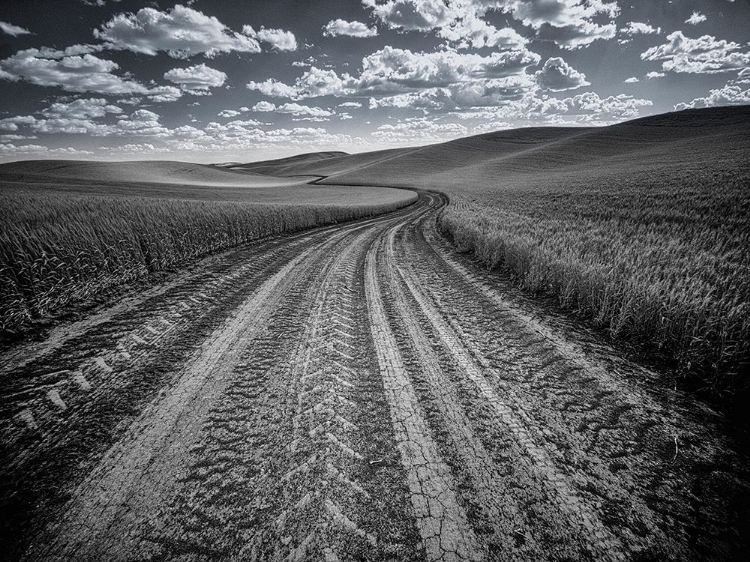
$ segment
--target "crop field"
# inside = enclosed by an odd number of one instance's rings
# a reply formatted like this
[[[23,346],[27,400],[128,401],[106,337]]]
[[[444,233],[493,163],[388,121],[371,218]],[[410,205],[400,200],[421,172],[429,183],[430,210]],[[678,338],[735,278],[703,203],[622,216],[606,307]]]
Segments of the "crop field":
[[[58,172],[50,177],[47,163],[4,165],[0,170],[0,328],[5,334],[22,331],[36,321],[50,317],[158,272],[178,269],[190,261],[265,237],[387,212],[415,201],[414,193],[392,189],[375,195],[366,189],[307,186],[268,178],[255,187],[252,176],[207,168],[197,184],[166,182],[164,176],[147,169],[142,175],[161,182],[117,181],[117,176],[97,177],[76,165],[68,177]],[[220,182],[226,175],[230,181]]]
[[[749,549],[750,467],[747,426],[736,423],[728,393],[741,405],[748,351],[750,221],[750,109],[735,108],[663,115],[604,128],[530,128],[481,135],[437,145],[350,155],[325,151],[272,161],[208,166],[175,162],[28,162],[0,166],[0,297],[5,333],[18,332],[0,347],[0,529],[0,549],[9,560],[310,560],[537,561],[736,560]],[[723,400],[710,400],[674,375],[689,374]]]
[[[450,203],[439,219],[441,229],[461,250],[473,253],[485,266],[508,270],[525,290],[553,293],[563,305],[607,328],[612,337],[634,341],[675,361],[682,373],[699,376],[703,385],[720,394],[741,392],[749,383],[741,374],[750,361],[750,134],[750,109],[741,107],[670,114],[599,129],[530,128],[489,134],[384,156],[353,171],[346,171],[327,180],[336,182],[398,184],[437,190],[450,196]]]

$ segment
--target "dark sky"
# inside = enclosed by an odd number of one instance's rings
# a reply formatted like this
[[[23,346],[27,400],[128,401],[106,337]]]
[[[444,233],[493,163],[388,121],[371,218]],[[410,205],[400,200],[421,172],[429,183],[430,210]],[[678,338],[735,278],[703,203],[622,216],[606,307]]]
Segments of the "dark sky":
[[[422,144],[512,127],[546,125],[602,125],[681,108],[750,103],[750,0],[214,0],[137,2],[125,0],[0,1],[0,161],[34,158],[173,159],[207,162],[246,161],[318,150],[358,151]]]

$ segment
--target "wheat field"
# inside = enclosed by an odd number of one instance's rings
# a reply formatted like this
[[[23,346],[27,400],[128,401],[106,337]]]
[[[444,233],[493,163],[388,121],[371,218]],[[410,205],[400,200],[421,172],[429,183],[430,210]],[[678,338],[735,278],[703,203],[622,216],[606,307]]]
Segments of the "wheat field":
[[[339,188],[300,187],[263,193],[247,189],[241,198],[236,191],[223,195],[226,200],[200,200],[195,191],[184,190],[185,199],[159,197],[160,186],[120,186],[124,196],[107,195],[108,186],[88,187],[55,186],[47,183],[32,186],[23,188],[4,186],[0,208],[0,330],[7,335],[25,330],[35,322],[55,315],[155,273],[176,269],[196,259],[265,237],[382,213],[407,205],[417,198],[413,193],[395,190],[372,197],[355,190],[348,192]],[[222,191],[214,188],[207,193],[212,198],[222,198]]]

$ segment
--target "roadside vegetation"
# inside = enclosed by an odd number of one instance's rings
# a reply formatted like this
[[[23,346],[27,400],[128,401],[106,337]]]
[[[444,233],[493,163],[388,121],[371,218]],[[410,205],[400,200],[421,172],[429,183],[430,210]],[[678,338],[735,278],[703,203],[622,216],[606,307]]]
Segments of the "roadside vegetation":
[[[131,186],[131,196],[107,196],[106,186],[81,193],[62,193],[49,185],[22,188],[16,184],[3,186],[0,208],[0,327],[5,336],[22,332],[38,321],[53,317],[122,287],[145,279],[154,274],[176,269],[192,261],[259,238],[391,211],[413,202],[415,193],[393,190],[382,191],[376,196],[365,194],[363,189],[300,187],[275,189],[273,194],[246,189],[243,203],[235,192],[232,201],[197,200],[192,192],[189,199],[166,199],[158,197],[159,188],[150,185],[144,196],[137,196],[139,188]],[[211,197],[221,196],[221,190],[209,189]],[[276,203],[256,202],[252,199],[273,199]],[[333,203],[332,191],[336,192],[337,203]]]
[[[739,379],[750,357],[750,194],[747,173],[740,169],[718,175],[687,168],[682,171],[633,173],[597,178],[593,184],[578,183],[582,178],[567,177],[528,185],[503,184],[473,201],[456,194],[440,219],[440,227],[462,251],[471,251],[486,267],[504,267],[527,291],[555,293],[561,304],[607,328],[613,338],[636,340],[668,357],[674,357],[683,373],[699,374],[714,391],[726,392],[749,383]]]

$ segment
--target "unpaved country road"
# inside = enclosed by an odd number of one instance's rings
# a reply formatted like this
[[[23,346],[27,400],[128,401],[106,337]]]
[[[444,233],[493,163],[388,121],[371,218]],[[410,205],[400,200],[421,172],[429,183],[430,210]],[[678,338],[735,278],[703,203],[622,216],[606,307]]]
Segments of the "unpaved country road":
[[[211,259],[166,284],[0,357],[2,440],[3,557],[26,560],[136,561],[355,560],[731,560],[747,548],[748,460],[727,434],[721,416],[653,383],[654,374],[623,359],[528,303],[501,279],[475,268],[437,233],[435,223],[444,197],[423,192],[415,205],[389,215],[267,240]]]

